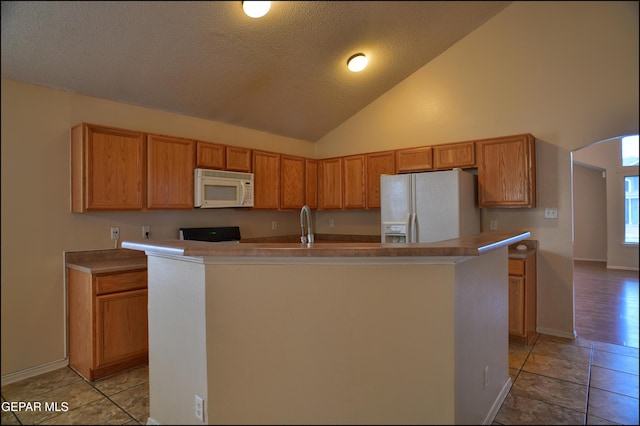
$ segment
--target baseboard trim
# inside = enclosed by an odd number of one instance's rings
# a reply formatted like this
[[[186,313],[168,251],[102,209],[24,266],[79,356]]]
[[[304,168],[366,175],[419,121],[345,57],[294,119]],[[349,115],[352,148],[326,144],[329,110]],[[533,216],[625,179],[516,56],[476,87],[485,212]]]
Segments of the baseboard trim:
[[[42,365],[2,376],[1,381],[3,386],[12,383],[25,379],[56,370],[62,368],[67,367],[69,364],[68,358],[66,358],[61,360]]]
[[[573,332],[568,332],[560,330],[545,328],[541,327],[537,327],[536,332],[540,334],[552,335],[553,336],[566,338],[573,339],[577,339],[577,334],[575,329]]]
[[[485,418],[482,424],[485,425],[489,425],[493,423],[496,416],[497,415],[513,384],[510,377],[509,377],[505,384],[498,395],[491,408],[489,412]]]

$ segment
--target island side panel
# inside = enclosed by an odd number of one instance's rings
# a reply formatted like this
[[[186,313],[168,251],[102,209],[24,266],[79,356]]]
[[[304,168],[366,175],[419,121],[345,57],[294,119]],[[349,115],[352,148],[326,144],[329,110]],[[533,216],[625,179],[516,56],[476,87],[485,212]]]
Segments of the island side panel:
[[[203,422],[197,419],[194,412],[195,398],[196,394],[207,400],[206,340],[205,327],[206,320],[205,309],[205,269],[203,263],[195,263],[184,258],[176,259],[148,255],[149,368],[150,424],[206,424],[206,414]]]
[[[417,423],[453,424],[454,420],[454,315],[455,265],[395,264],[315,264],[311,260],[305,264],[206,264],[206,274],[208,391],[209,399],[207,406],[210,423],[278,424]]]
[[[488,252],[480,256],[472,257],[458,265],[456,269],[456,412],[455,424],[486,424],[492,420],[509,390],[511,383],[509,376],[508,365],[508,260],[507,247],[503,247]]]

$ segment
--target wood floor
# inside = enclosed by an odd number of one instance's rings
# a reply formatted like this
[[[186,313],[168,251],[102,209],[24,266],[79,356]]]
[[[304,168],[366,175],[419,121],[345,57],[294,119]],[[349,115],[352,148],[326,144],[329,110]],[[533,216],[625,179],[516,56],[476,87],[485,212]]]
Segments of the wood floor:
[[[575,325],[578,337],[591,340],[638,348],[639,344],[639,313],[638,272],[634,271],[607,269],[605,262],[582,261],[574,261]]]

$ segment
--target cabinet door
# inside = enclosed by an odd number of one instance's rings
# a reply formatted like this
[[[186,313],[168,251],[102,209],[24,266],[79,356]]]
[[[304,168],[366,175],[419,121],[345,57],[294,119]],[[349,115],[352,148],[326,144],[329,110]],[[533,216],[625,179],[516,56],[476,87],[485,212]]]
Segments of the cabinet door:
[[[305,203],[305,193],[306,189],[305,182],[305,158],[283,155],[282,154],[281,159],[280,186],[280,209],[300,209]]]
[[[148,350],[147,289],[108,294],[96,297],[95,317],[96,333],[96,367],[99,368],[103,366],[146,354]]]
[[[226,163],[226,150],[224,145],[202,142],[196,142],[196,167],[217,170],[224,170]]]
[[[147,146],[148,188],[147,207],[151,209],[194,209],[194,178],[195,158],[195,142],[191,140],[155,135],[148,135]]]
[[[525,336],[524,312],[525,290],[525,277],[511,276],[510,274],[509,279],[509,334],[520,336]]]
[[[433,146],[433,154],[434,170],[444,170],[456,168],[471,168],[476,167],[475,142],[471,141],[470,142],[466,142]]]
[[[516,207],[531,208],[536,206],[536,179],[535,140],[530,134],[476,141],[476,151],[478,159],[478,189],[479,207],[483,208],[492,207]]]
[[[365,185],[366,169],[366,159],[365,155],[355,155],[343,158],[343,178],[344,190],[343,194],[344,200],[344,209],[366,209],[366,189]]]
[[[312,209],[318,209],[318,161],[310,159],[305,159],[305,201],[308,206]]]
[[[225,154],[226,156],[226,170],[235,171],[247,172],[251,172],[252,162],[252,152],[250,149],[228,146],[227,145]]]
[[[280,154],[260,151],[253,151],[254,194],[254,208],[259,209],[279,209],[280,187]]]
[[[396,150],[396,167],[397,173],[424,171],[433,170],[432,147],[419,147],[417,148],[412,148],[408,149]]]
[[[72,128],[72,156],[71,160],[72,194],[72,212],[116,210],[140,210],[144,208],[146,174],[145,165],[145,137],[143,133],[92,125],[83,123]]]
[[[396,173],[395,155],[395,151],[387,151],[385,152],[370,153],[366,155],[366,179],[367,193],[366,191],[367,208],[380,208],[381,204],[380,197],[380,176],[383,174],[387,174],[392,175]]]
[[[343,185],[343,177],[342,158],[332,158],[319,160],[319,209],[342,209],[343,205],[343,197],[342,193]]]

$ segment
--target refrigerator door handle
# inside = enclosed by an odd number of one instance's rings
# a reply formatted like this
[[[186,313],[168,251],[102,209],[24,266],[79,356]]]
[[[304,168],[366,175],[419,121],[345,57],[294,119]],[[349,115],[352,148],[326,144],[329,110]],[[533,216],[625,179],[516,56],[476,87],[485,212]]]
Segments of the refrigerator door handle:
[[[411,242],[413,243],[417,243],[418,241],[418,235],[420,235],[420,233],[418,227],[418,215],[417,213],[413,213],[413,224],[411,227]]]

